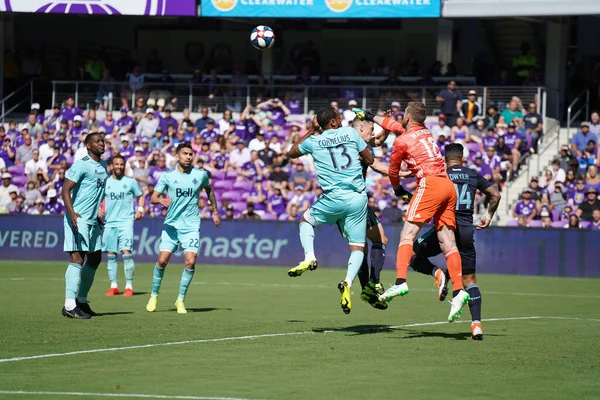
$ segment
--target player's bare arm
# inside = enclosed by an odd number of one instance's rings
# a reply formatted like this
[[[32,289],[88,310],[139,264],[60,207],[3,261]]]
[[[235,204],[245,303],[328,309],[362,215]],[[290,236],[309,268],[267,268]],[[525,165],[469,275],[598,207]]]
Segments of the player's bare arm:
[[[76,183],[67,178],[64,183],[62,190],[62,198],[66,209],[68,213],[71,220],[72,225],[76,231],[78,229],[77,222],[77,218],[81,218],[81,215],[75,212],[72,202],[71,193],[72,190],[76,184]]]
[[[209,186],[204,189],[207,194],[212,211],[212,215],[213,221],[216,227],[220,227],[220,217],[218,212],[216,195],[211,186]]]
[[[483,192],[489,201],[488,209],[487,210],[476,229],[479,230],[485,229],[489,226],[498,207],[501,199],[501,194],[495,186],[491,186],[483,191]]]
[[[384,144],[388,137],[390,133],[390,131],[383,129],[381,132],[370,140],[369,143],[372,147],[378,147]]]
[[[171,199],[163,196],[160,192],[154,191],[152,195],[150,200],[151,204],[160,204],[164,206],[164,207],[168,207],[171,203]]]
[[[387,165],[378,160],[374,160],[373,164],[370,165],[371,169],[383,175],[388,176],[389,176],[389,169]]]
[[[312,119],[312,126],[310,130],[306,133],[304,137],[300,138],[300,140],[292,146],[288,153],[288,156],[293,159],[301,157],[303,154],[300,152],[299,147],[303,141],[305,141],[307,138],[320,131],[320,128],[317,121],[316,116]]]
[[[134,220],[139,220],[144,216],[145,212],[145,196],[143,193],[142,195],[138,197],[138,205],[134,218]]]
[[[372,166],[375,161],[375,160],[371,152],[367,146],[365,149],[364,149],[359,153],[360,157],[365,164],[369,166]]]

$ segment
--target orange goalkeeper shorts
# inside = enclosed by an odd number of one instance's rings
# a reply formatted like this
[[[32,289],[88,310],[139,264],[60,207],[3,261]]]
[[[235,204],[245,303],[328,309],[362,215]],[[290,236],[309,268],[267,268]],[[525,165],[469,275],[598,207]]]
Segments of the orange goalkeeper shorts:
[[[427,223],[433,218],[436,230],[440,230],[442,226],[447,226],[453,229],[456,228],[455,210],[457,201],[456,192],[453,182],[447,177],[439,176],[428,176],[420,179],[418,186],[410,202],[405,218],[406,221],[417,223]]]

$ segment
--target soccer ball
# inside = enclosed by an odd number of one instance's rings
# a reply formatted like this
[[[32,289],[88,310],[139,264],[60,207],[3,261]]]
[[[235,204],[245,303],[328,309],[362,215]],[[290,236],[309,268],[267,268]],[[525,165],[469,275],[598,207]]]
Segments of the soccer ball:
[[[273,31],[270,27],[261,25],[254,28],[252,32],[250,37],[251,43],[256,49],[260,50],[264,50],[270,48],[274,43],[275,39],[275,35]]]

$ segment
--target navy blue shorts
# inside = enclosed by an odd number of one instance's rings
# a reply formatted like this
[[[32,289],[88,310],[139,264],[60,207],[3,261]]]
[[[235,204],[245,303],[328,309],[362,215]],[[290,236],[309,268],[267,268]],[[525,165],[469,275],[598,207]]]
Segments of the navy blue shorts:
[[[456,242],[462,262],[462,275],[472,274],[476,272],[476,252],[474,244],[474,226],[462,226],[458,225],[455,234]],[[442,253],[437,236],[435,228],[432,228],[419,237],[413,244],[413,250],[417,256],[428,258],[436,256]]]

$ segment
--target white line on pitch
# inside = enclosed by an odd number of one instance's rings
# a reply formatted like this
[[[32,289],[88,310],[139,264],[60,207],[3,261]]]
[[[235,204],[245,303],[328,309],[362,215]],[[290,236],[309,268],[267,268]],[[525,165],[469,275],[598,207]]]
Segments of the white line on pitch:
[[[42,395],[75,396],[98,397],[129,398],[163,399],[197,400],[251,400],[244,398],[222,397],[191,396],[181,395],[169,395],[137,394],[115,393],[101,393],[79,392],[61,392],[39,391],[20,391],[0,390],[0,394],[19,395]]]
[[[310,335],[324,333],[345,332],[349,331],[342,328],[337,330],[293,332],[264,334],[205,339],[190,340],[174,342],[158,343],[140,345],[117,347],[104,348],[58,353],[54,353],[29,356],[16,357],[0,359],[0,363],[59,357],[73,355],[96,353],[149,348],[164,346],[204,343],[258,339],[263,338],[305,335]],[[523,317],[491,318],[483,320],[485,322],[523,320],[544,319],[578,320],[587,321],[600,321],[600,320],[574,317],[531,316]],[[406,324],[402,325],[378,327],[370,330],[382,330],[435,325],[443,325],[449,323],[445,321],[437,321],[435,322],[429,322]],[[457,321],[464,323],[471,321]]]

